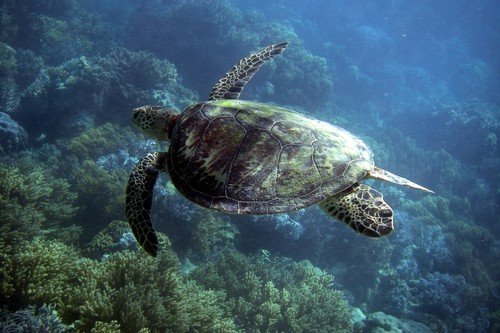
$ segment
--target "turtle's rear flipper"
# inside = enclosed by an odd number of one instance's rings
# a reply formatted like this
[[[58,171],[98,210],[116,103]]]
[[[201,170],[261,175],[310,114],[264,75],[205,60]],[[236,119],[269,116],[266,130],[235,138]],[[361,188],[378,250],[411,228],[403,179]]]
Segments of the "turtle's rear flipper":
[[[403,177],[397,175],[385,170],[381,169],[377,167],[373,167],[375,168],[367,175],[367,177],[381,180],[408,187],[431,193],[435,192],[415,183]]]
[[[384,201],[381,193],[363,184],[354,184],[353,186],[335,196],[328,198],[319,204],[323,210],[332,216],[344,222],[358,232],[370,237],[376,238],[388,235],[394,229],[393,222],[393,211],[388,204]]]
[[[154,153],[142,158],[136,166],[129,178],[126,194],[126,215],[131,228],[136,239],[143,249],[149,254],[153,256],[157,255],[158,240],[153,226],[151,220],[150,213],[152,202],[153,189],[160,172],[163,168],[166,153]]]

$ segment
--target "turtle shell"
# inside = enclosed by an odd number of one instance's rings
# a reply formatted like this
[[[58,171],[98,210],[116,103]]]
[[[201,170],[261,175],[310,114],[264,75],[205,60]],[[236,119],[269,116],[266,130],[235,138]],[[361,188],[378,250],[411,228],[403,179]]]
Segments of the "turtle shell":
[[[342,191],[364,177],[374,166],[372,152],[363,141],[344,129],[280,107],[253,102],[237,100],[217,100],[197,104],[187,108],[180,116],[174,128],[167,162],[167,166],[172,182],[185,197],[205,207],[233,213],[262,214],[292,211],[317,203]]]

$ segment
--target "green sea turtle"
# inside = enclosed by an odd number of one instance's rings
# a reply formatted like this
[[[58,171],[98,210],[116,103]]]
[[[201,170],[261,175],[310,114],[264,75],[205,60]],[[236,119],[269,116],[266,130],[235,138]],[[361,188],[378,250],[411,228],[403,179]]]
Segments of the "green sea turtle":
[[[237,99],[245,85],[266,61],[281,53],[288,44],[284,42],[269,46],[241,60],[215,84],[208,100],[188,107],[180,113],[158,106],[144,106],[133,110],[133,122],[148,135],[158,140],[171,142],[168,151],[152,153],[141,159],[130,176],[126,196],[126,215],[132,230],[138,242],[147,253],[156,257],[158,242],[150,217],[153,188],[160,172],[167,172],[176,188],[188,199],[204,207],[230,213],[243,214],[267,214],[293,211],[318,203],[328,214],[344,222],[360,233],[375,238],[389,234],[393,229],[393,211],[383,199],[382,194],[358,181],[368,178],[374,178],[426,191],[431,191],[408,180],[374,166],[373,153],[362,140],[340,127],[280,107]]]

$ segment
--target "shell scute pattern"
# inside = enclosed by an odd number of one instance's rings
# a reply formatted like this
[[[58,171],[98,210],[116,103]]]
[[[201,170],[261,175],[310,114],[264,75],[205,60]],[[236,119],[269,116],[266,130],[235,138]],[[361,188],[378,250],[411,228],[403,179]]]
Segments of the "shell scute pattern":
[[[343,190],[365,176],[373,167],[372,154],[368,147],[353,135],[344,130],[282,108],[259,103],[236,100],[218,100],[198,104],[185,110],[174,131],[167,166],[173,182],[186,197],[206,207],[236,213],[266,214],[300,209],[318,202]]]

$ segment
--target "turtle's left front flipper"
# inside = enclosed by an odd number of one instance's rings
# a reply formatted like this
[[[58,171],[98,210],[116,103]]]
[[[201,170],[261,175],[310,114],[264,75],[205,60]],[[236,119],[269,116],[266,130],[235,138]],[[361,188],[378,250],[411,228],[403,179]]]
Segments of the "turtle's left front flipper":
[[[164,170],[164,162],[167,154],[163,152],[157,152],[146,156],[139,161],[129,178],[126,193],[126,215],[131,228],[136,239],[143,249],[149,254],[153,256],[157,255],[158,240],[152,223],[150,214],[152,203],[153,189],[160,172]]]
[[[319,204],[324,211],[337,219],[342,221],[358,232],[370,237],[375,238],[388,235],[394,229],[393,220],[393,211],[389,205],[383,200],[383,195],[379,192],[366,185],[357,183],[346,190],[325,200]]]

